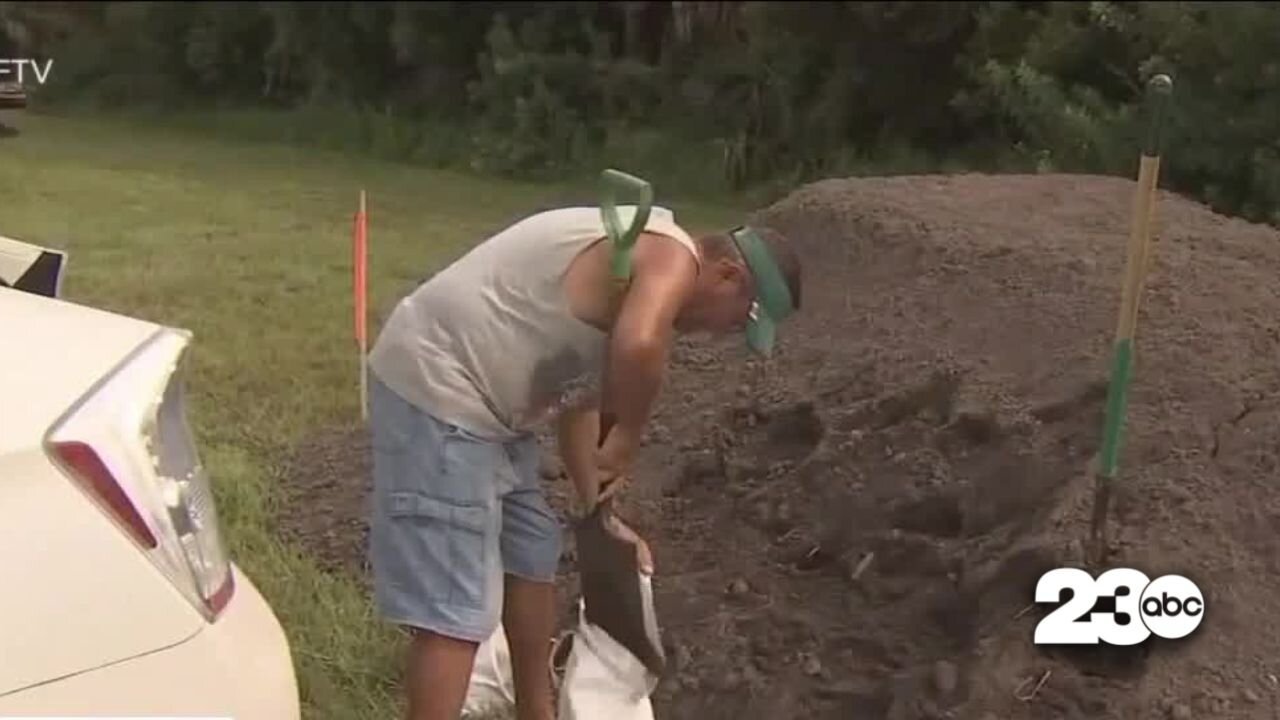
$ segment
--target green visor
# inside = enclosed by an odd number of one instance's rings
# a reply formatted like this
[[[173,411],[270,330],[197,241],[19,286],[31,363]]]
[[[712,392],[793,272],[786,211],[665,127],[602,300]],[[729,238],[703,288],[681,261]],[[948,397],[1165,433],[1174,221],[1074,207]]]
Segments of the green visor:
[[[732,231],[730,235],[747,265],[755,281],[755,296],[752,303],[746,333],[748,346],[757,353],[766,356],[771,354],[775,342],[777,328],[794,310],[793,301],[787,284],[770,251],[758,235],[749,227],[744,226]]]

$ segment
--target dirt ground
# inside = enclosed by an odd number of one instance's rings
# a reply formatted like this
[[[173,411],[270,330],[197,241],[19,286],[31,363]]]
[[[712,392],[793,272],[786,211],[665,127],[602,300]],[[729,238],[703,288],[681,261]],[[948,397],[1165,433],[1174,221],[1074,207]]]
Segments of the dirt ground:
[[[1280,232],[1220,216],[1171,193],[1159,196],[1157,241],[1144,296],[1109,566],[1188,575],[1206,594],[1206,619],[1190,638],[1117,649],[1069,652],[1032,645],[1034,626],[1049,608],[1032,605],[1036,580],[1051,567],[1082,564],[1091,500],[1090,461],[1098,446],[1134,184],[1124,179],[1057,175],[1001,177],[962,175],[824,181],[802,189],[754,218],[793,236],[808,267],[801,315],[785,329],[778,354],[768,361],[750,359],[737,342],[681,341],[627,506],[630,518],[655,549],[657,610],[673,667],[654,698],[659,719],[838,718],[901,720],[920,718],[1280,718],[1280,629],[1270,623],[1280,588],[1280,494],[1274,487],[1280,462]],[[336,569],[363,574],[366,443],[348,427],[313,439],[300,449],[288,485],[301,499],[281,524]],[[550,452],[544,471],[551,493],[561,501],[569,491]],[[564,557],[565,615],[574,592],[572,547]]]

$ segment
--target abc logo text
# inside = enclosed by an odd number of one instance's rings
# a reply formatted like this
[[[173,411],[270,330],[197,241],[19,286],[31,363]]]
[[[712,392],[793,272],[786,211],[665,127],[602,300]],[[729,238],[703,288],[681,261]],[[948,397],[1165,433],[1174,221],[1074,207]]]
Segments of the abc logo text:
[[[1203,592],[1189,579],[1180,575],[1166,575],[1152,579],[1139,570],[1128,568],[1113,568],[1095,578],[1089,573],[1079,568],[1058,568],[1045,573],[1038,581],[1035,593],[1035,603],[1060,605],[1042,619],[1035,628],[1034,641],[1035,645],[1095,645],[1100,643],[1125,646],[1143,643],[1153,635],[1167,639],[1179,639],[1190,635],[1202,622],[1206,608]],[[1067,590],[1071,591],[1070,599],[1062,602]]]

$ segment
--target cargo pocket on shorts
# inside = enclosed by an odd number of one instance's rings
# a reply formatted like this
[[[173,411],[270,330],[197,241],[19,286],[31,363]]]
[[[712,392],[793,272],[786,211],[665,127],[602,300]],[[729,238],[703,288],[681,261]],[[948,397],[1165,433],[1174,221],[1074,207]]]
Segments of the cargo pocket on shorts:
[[[412,537],[406,543],[413,548],[412,557],[406,559],[405,572],[413,573],[412,585],[420,588],[430,599],[470,609],[482,610],[486,607],[487,562],[489,558],[489,510],[480,504],[466,504],[430,496],[419,492],[396,492],[389,495],[388,515],[401,532]]]

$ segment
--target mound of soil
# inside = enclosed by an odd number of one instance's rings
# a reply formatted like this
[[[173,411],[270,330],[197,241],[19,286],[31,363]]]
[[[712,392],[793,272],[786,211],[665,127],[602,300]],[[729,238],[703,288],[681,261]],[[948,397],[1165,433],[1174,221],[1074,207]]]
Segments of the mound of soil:
[[[1167,192],[1159,197],[1157,241],[1145,290],[1108,566],[1187,575],[1204,591],[1208,611],[1198,631],[1180,642],[1154,638],[1136,647],[1073,650],[1035,647],[1032,631],[1049,608],[1033,605],[1035,582],[1048,568],[1083,564],[1092,489],[1089,466],[1098,445],[1134,183],[1113,177],[1047,176],[927,176],[826,181],[805,187],[754,218],[793,236],[807,266],[802,313],[785,329],[777,355],[760,361],[733,343],[681,341],[628,504],[634,526],[652,542],[658,567],[655,590],[672,670],[655,697],[659,718],[996,718],[1275,717],[1280,706],[1280,631],[1269,623],[1279,585],[1280,496],[1272,486],[1280,460],[1280,321],[1280,232],[1223,217]],[[309,516],[286,518],[288,528],[339,566],[362,573],[364,449],[329,439],[325,463],[305,448],[289,487],[322,508]],[[551,460],[544,472],[558,499],[569,491]],[[574,590],[571,547],[565,558],[565,607]]]

